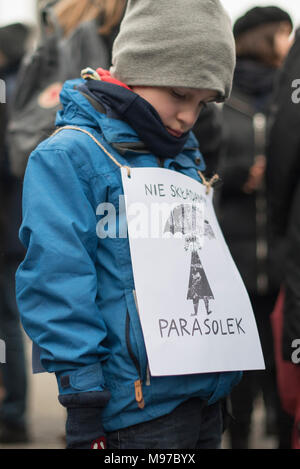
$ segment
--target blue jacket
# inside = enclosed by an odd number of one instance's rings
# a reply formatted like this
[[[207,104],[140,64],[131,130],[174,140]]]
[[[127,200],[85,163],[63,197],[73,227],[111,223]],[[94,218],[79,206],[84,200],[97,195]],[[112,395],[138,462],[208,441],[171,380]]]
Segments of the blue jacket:
[[[27,249],[27,254],[17,273],[17,298],[23,325],[28,335],[41,349],[41,362],[48,372],[56,372],[60,394],[110,390],[111,397],[102,414],[104,430],[113,431],[167,414],[188,398],[198,396],[211,404],[228,394],[241,377],[239,372],[217,373],[167,377],[150,377],[143,336],[134,299],[134,283],[128,238],[107,238],[99,240],[96,233],[96,225],[99,219],[96,213],[99,203],[112,202],[118,211],[119,197],[123,193],[120,169],[95,143],[90,137],[76,130],[64,130],[40,144],[30,157],[24,181],[23,206],[23,221],[19,236]],[[74,87],[81,80],[73,80],[65,83],[61,96],[63,110],[58,113],[57,126],[74,125],[91,132],[120,163],[132,167],[158,167],[159,163],[153,154],[135,150],[116,151],[116,146],[125,143],[129,145],[139,141],[137,134],[125,122],[110,118],[94,109],[89,100]],[[195,137],[191,134],[182,153],[171,159],[164,160],[164,167],[200,180],[197,171],[205,168]],[[138,405],[141,401],[141,391],[145,403],[144,407]]]

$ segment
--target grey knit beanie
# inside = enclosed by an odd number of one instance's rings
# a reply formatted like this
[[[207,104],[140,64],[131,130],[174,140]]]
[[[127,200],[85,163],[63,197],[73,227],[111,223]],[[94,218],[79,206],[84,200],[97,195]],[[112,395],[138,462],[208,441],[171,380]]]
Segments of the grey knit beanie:
[[[113,47],[111,74],[116,78],[128,85],[151,86],[166,86],[185,87],[216,90],[219,94],[218,101],[222,101],[229,97],[235,64],[235,46],[230,19],[219,0],[128,0],[127,8],[117,37]]]

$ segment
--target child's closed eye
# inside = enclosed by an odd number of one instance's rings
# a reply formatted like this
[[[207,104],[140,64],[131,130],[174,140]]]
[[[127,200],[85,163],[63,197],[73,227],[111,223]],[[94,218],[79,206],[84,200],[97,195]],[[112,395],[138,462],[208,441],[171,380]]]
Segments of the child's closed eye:
[[[179,90],[171,89],[171,92],[172,96],[176,98],[176,99],[183,100],[186,98],[186,94],[183,93],[178,91]]]

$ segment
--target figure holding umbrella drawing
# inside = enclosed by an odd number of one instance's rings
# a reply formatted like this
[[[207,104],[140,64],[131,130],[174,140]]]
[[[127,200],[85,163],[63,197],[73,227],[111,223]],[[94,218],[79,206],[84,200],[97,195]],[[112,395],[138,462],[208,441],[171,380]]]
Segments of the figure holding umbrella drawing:
[[[199,255],[197,251],[192,251],[191,264],[189,284],[187,298],[193,300],[194,312],[193,316],[197,315],[198,311],[199,301],[202,299],[204,302],[207,314],[213,312],[209,310],[209,300],[214,299],[214,297],[206,276],[205,272],[200,259]]]
[[[191,251],[191,263],[187,299],[193,300],[194,310],[193,316],[198,314],[199,301],[203,299],[207,314],[211,314],[209,307],[209,301],[215,298],[208,282],[199,254],[203,246],[204,237],[211,239],[216,238],[208,221],[203,219],[203,211],[199,205],[191,204],[181,204],[173,209],[167,222],[165,228],[164,232],[181,233],[185,238],[185,251]]]

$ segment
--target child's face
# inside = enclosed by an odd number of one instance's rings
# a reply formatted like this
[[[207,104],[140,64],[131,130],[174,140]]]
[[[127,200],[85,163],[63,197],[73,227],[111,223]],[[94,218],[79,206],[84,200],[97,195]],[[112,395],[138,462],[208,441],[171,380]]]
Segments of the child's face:
[[[176,137],[180,137],[185,132],[191,130],[198,118],[201,110],[204,104],[215,100],[217,96],[217,92],[210,90],[200,90],[191,88],[169,87],[149,87],[133,86],[132,90],[150,103],[157,111],[163,123],[170,134]]]

